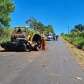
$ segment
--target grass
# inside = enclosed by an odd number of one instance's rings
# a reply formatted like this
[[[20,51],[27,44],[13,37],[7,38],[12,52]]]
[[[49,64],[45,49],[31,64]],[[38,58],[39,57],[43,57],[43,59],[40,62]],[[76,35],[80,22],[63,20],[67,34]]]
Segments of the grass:
[[[1,43],[5,42],[10,41],[10,36],[9,36],[3,35],[5,36],[0,37],[0,43]]]
[[[8,28],[8,29],[5,28],[2,35],[1,35],[0,39],[0,43],[6,42],[11,40],[10,39],[12,30],[13,29]]]
[[[76,37],[70,37],[66,35],[65,35],[63,36],[62,36],[65,40],[74,45],[78,48],[80,49],[84,49],[84,37],[81,36],[79,37],[74,36]]]

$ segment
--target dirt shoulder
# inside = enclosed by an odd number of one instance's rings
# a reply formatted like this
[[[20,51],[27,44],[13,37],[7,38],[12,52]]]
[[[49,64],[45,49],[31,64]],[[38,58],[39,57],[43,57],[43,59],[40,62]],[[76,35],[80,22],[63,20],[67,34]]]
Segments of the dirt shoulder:
[[[62,38],[60,39],[66,44],[72,55],[76,60],[83,69],[84,69],[84,51],[77,48],[73,45],[69,43],[65,40]]]

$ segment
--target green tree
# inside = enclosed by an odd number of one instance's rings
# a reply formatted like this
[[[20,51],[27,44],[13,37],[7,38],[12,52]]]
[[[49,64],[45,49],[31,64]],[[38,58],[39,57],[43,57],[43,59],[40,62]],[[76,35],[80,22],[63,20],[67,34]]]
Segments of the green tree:
[[[36,18],[32,17],[26,21],[26,25],[27,23],[30,27],[31,28],[32,28],[37,31],[41,33],[45,33],[46,34],[50,33],[54,33],[52,25],[47,25],[47,26],[42,23],[42,22],[37,20]]]
[[[47,25],[49,26],[46,26],[47,33],[54,33],[54,31],[52,25]]]
[[[32,28],[37,31],[42,32],[44,29],[44,24],[36,19],[37,18],[32,17],[26,21],[27,25],[28,23],[31,29]]]
[[[15,7],[15,6],[12,0],[0,0],[0,25],[1,23],[0,28],[2,24],[5,28],[6,27],[10,25],[10,21],[11,19],[10,14],[14,11]]]
[[[80,34],[83,35],[84,33],[83,33],[84,32],[84,25],[80,24],[74,26],[74,28],[71,30],[71,33],[73,33],[73,34],[75,37],[79,37],[80,36]],[[82,34],[81,33],[82,33]]]
[[[76,25],[75,24],[74,30],[82,32],[83,30],[84,32],[84,25],[80,24]]]
[[[30,26],[30,28],[36,29],[37,27],[37,21],[34,17],[30,17],[27,21],[26,19],[26,24]]]

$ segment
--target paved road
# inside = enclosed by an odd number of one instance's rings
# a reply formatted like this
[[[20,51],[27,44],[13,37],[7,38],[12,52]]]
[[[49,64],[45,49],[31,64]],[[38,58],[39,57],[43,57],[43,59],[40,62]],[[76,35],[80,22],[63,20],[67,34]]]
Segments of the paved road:
[[[70,53],[63,42],[59,41],[55,42],[49,42],[48,45],[48,50],[44,51],[34,52],[27,52],[29,53],[25,52],[0,52],[0,84],[84,84],[84,72],[77,63],[71,55]]]

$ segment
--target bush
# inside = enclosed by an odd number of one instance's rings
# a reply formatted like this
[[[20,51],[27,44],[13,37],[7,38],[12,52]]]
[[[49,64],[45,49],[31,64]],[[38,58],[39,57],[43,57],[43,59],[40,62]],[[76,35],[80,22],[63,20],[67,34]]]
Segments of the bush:
[[[8,29],[4,28],[3,33],[0,37],[0,43],[9,41],[11,36],[10,33],[11,35],[11,30],[13,29],[7,28]]]
[[[65,35],[62,37],[70,43],[74,45],[78,48],[80,49],[84,49],[84,37],[83,36],[79,36],[78,38],[78,36],[72,37],[68,35]],[[83,35],[83,34],[82,33],[82,35]]]
[[[81,49],[84,47],[84,38],[82,38],[78,40],[77,42],[77,46],[80,50]]]

